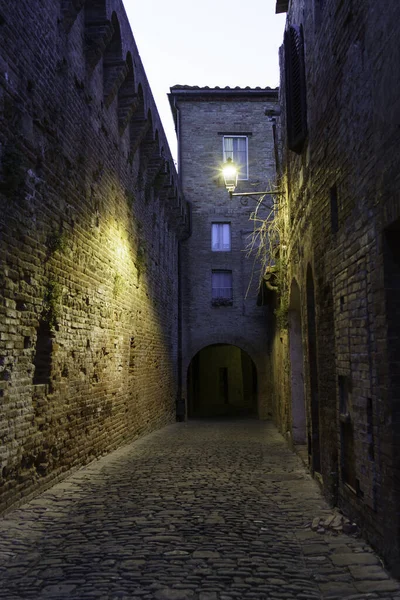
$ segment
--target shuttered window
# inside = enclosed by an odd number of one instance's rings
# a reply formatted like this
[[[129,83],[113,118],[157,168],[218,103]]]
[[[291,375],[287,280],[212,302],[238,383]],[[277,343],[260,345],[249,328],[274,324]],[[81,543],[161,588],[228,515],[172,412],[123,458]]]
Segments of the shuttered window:
[[[284,43],[285,55],[285,77],[287,132],[288,147],[293,151],[301,154],[307,134],[306,84],[305,77],[304,50],[303,31],[301,26],[293,25],[285,31]]]

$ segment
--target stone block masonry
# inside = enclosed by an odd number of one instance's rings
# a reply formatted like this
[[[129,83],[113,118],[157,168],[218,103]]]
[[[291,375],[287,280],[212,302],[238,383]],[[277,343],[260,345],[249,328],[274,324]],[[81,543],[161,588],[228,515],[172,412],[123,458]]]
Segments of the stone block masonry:
[[[178,316],[177,250],[179,242],[188,234],[188,214],[170,152],[121,1],[21,1],[14,5],[0,4],[0,262],[0,511],[62,477],[64,473],[125,442],[175,420],[175,403],[177,394]]]

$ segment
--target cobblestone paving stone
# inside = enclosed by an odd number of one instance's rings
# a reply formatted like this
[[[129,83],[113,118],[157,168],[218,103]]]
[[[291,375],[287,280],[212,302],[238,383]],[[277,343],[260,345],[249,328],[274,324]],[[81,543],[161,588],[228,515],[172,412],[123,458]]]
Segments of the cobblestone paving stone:
[[[175,424],[122,448],[82,469],[30,502],[0,518],[0,598],[8,600],[26,599],[171,600],[262,600],[367,599],[400,600],[399,584],[386,573],[379,559],[362,539],[344,534],[320,533],[312,530],[310,524],[315,517],[327,517],[333,513],[323,499],[317,485],[305,470],[299,458],[288,450],[282,437],[270,423],[255,421],[199,421]]]

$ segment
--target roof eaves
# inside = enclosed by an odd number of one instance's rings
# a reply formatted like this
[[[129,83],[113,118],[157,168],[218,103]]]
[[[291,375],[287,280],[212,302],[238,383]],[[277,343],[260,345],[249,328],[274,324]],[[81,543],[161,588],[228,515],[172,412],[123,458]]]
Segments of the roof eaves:
[[[170,88],[170,95],[184,97],[194,96],[221,97],[246,97],[244,96],[253,97],[258,97],[262,96],[277,97],[280,88],[260,88],[262,87],[252,88],[249,87],[243,88],[238,87],[234,88],[221,88],[217,87],[213,88],[194,86],[179,86],[177,85]]]
[[[264,87],[266,88],[258,87],[253,88],[249,86],[242,88],[238,86],[234,87],[221,87],[217,86],[212,88],[208,86],[201,87],[199,86],[179,85],[179,84],[171,87],[170,90],[171,92],[182,91],[199,92],[222,93],[241,93],[262,92],[277,91],[278,88]]]

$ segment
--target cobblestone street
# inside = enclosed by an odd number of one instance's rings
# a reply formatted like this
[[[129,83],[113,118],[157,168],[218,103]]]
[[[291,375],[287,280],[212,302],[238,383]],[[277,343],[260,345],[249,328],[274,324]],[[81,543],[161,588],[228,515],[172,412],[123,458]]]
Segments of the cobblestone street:
[[[282,437],[270,423],[255,421],[223,421],[213,420],[174,424],[120,449],[80,470],[24,506],[9,513],[0,522],[0,597],[6,599],[62,599],[77,598],[163,600],[300,599],[400,599],[397,582],[387,575],[379,559],[362,539],[326,528],[315,532],[310,525],[317,516],[328,523],[332,512],[322,498],[318,486],[306,472],[299,458],[288,450]]]

